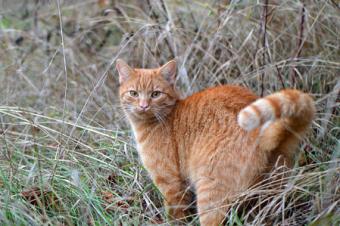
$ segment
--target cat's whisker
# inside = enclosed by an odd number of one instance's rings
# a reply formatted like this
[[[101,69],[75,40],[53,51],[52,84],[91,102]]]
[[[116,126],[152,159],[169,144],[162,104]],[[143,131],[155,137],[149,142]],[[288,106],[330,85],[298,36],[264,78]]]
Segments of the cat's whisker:
[[[125,122],[128,118],[127,114],[123,113],[115,120],[120,121],[121,121],[125,120]]]
[[[134,106],[129,104],[122,104],[122,109],[127,112],[132,112],[134,110]]]
[[[156,114],[163,119],[163,121],[165,120],[166,116],[165,114],[164,116],[164,112],[167,110],[163,107],[153,107],[153,109],[154,111],[152,112]]]
[[[162,126],[163,126],[167,129],[168,126],[167,125],[165,122],[165,118],[163,118],[161,114],[157,111],[153,111],[154,116],[155,116],[158,121],[159,122],[160,122]]]

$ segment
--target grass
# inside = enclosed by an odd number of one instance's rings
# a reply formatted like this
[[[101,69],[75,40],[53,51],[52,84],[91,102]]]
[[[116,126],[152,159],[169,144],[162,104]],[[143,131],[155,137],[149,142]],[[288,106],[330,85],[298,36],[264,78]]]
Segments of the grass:
[[[301,144],[296,167],[288,173],[284,168],[268,176],[268,180],[258,188],[251,188],[230,205],[226,225],[338,225],[340,221],[340,117],[339,102],[340,80],[340,7],[337,1],[273,1],[175,1],[58,1],[13,1],[5,0],[0,3],[0,213],[0,225],[130,225],[171,224],[165,217],[161,194],[151,182],[139,161],[130,130],[120,109],[117,94],[118,78],[113,66],[117,57],[126,59],[133,67],[156,67],[175,57],[179,63],[177,85],[185,96],[207,87],[226,83],[246,86],[261,96],[285,88],[297,88],[312,94],[316,101],[318,112],[311,131]],[[198,218],[194,214],[190,225],[198,225]],[[273,184],[283,184],[281,188],[272,189]]]

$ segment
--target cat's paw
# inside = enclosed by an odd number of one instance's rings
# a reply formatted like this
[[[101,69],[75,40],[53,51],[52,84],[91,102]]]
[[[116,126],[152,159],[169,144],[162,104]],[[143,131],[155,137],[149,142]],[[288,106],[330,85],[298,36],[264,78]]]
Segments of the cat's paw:
[[[260,126],[260,118],[256,112],[255,111],[255,110],[249,107],[248,107],[244,109],[240,111],[240,112],[238,115],[237,120],[240,127],[247,131],[250,131]]]

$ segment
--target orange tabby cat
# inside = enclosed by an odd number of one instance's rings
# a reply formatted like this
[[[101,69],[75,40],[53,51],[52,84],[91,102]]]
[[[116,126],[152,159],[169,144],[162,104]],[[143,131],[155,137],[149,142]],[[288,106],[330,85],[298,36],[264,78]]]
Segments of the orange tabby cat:
[[[181,100],[176,92],[174,85],[176,70],[176,61],[171,61],[159,68],[153,69],[132,69],[123,60],[117,60],[116,67],[119,73],[120,87],[119,91],[121,103],[131,125],[137,142],[137,148],[142,161],[154,182],[164,196],[169,215],[175,219],[185,218],[185,209],[189,203],[190,198],[186,190],[189,185],[194,187],[197,198],[197,207],[201,225],[210,226],[218,225],[223,222],[229,203],[234,200],[237,194],[245,190],[254,183],[277,162],[279,155],[285,160],[281,164],[292,166],[294,154],[301,136],[310,125],[315,111],[314,102],[310,96],[296,90],[284,90],[265,97],[259,98],[246,88],[235,86],[220,86],[207,89]]]

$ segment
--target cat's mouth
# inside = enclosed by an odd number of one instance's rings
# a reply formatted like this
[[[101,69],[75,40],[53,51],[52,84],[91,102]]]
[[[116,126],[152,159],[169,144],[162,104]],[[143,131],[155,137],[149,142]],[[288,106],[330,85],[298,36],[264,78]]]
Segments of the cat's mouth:
[[[135,110],[139,113],[147,113],[151,111],[150,108],[146,109],[141,109],[139,108]]]
[[[139,119],[148,119],[155,118],[155,116],[151,108],[145,109],[136,108],[134,109],[133,110],[129,112],[131,116],[132,116]]]

